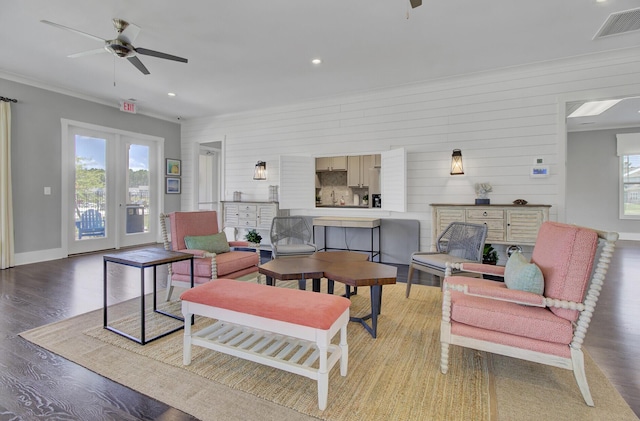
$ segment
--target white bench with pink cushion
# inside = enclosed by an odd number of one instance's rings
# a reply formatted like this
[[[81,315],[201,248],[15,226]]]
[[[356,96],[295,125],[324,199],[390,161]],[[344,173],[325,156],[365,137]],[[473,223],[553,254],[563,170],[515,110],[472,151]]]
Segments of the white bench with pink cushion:
[[[343,297],[285,288],[279,288],[228,279],[217,279],[186,291],[181,296],[183,313],[185,320],[183,361],[185,365],[191,364],[191,346],[196,345],[304,376],[317,381],[318,385],[318,405],[321,410],[326,409],[328,394],[328,375],[333,366],[340,360],[340,374],[346,377],[348,361],[347,329],[350,301]],[[191,315],[216,319],[215,323],[197,332],[191,332]],[[340,334],[339,345],[330,343],[339,330]]]

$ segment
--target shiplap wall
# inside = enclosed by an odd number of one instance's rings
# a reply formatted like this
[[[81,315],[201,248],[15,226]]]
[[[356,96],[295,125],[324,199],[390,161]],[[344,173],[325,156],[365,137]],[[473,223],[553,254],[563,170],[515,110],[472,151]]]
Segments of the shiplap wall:
[[[182,146],[183,168],[190,168],[195,143],[223,140],[223,199],[230,200],[234,191],[241,191],[243,200],[267,200],[269,184],[278,184],[278,159],[280,155],[321,155],[358,154],[404,147],[407,152],[407,213],[370,211],[381,217],[416,219],[420,221],[420,247],[427,250],[431,233],[431,203],[474,203],[474,183],[489,182],[494,187],[489,196],[493,204],[509,203],[520,198],[534,204],[551,204],[551,220],[563,220],[566,146],[564,111],[566,101],[640,93],[640,49],[634,48],[447,79],[239,114],[197,119],[182,124]],[[462,149],[465,176],[448,175],[453,148]],[[193,179],[187,171],[183,177],[182,209],[191,209],[193,201]],[[551,176],[547,178],[529,178],[529,170],[537,157],[550,167]],[[268,181],[252,181],[254,164],[259,160],[267,161]],[[303,215],[339,214],[354,215],[352,210],[314,210],[291,211]]]

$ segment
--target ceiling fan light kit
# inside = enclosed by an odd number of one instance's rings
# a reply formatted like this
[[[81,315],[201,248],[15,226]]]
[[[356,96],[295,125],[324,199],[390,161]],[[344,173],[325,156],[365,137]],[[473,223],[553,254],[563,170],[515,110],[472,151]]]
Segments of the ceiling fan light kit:
[[[120,58],[125,58],[141,72],[146,75],[150,74],[149,70],[144,65],[137,55],[146,55],[158,58],[185,63],[189,61],[185,58],[144,48],[135,48],[132,44],[140,31],[139,27],[122,19],[114,18],[112,21],[115,29],[118,35],[115,39],[107,40],[69,27],[45,20],[40,21],[43,23],[79,34],[104,43],[104,50]],[[100,50],[92,50],[87,52],[83,52],[71,55],[70,57],[75,58],[100,52]]]

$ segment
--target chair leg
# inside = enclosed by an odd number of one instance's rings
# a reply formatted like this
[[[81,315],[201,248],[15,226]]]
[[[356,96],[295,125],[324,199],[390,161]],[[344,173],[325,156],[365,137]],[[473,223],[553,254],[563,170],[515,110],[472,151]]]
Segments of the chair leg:
[[[442,311],[442,318],[440,330],[441,356],[440,368],[442,373],[447,374],[448,370],[449,351],[451,340],[451,325],[450,321],[451,311],[451,292],[447,290],[444,293]]]
[[[583,398],[588,406],[594,406],[594,404],[587,381],[586,376],[584,364],[584,355],[581,350],[577,350],[572,348],[571,351],[571,355],[573,366],[573,373],[579,388],[582,394]]]
[[[449,348],[449,343],[445,342],[441,342],[441,361],[440,365],[441,373],[445,375],[448,371]]]
[[[173,290],[173,287],[171,279],[171,275],[168,275],[166,291],[166,294],[165,301],[170,301]]]
[[[408,298],[410,294],[411,285],[414,268],[412,264],[410,264],[409,267],[407,278],[406,294],[406,298]]]

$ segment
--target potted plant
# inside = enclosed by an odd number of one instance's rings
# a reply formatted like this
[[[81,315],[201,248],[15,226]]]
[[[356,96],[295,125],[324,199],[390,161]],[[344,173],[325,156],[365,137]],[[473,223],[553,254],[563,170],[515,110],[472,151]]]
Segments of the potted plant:
[[[260,243],[262,239],[261,235],[254,229],[250,229],[245,236],[245,239],[250,243],[259,246]]]
[[[498,260],[498,255],[497,251],[493,248],[491,244],[486,244],[484,245],[483,254],[483,263],[486,264],[496,265]]]
[[[362,197],[362,201],[363,205],[368,205],[368,202],[369,196],[370,195],[366,194]]]

